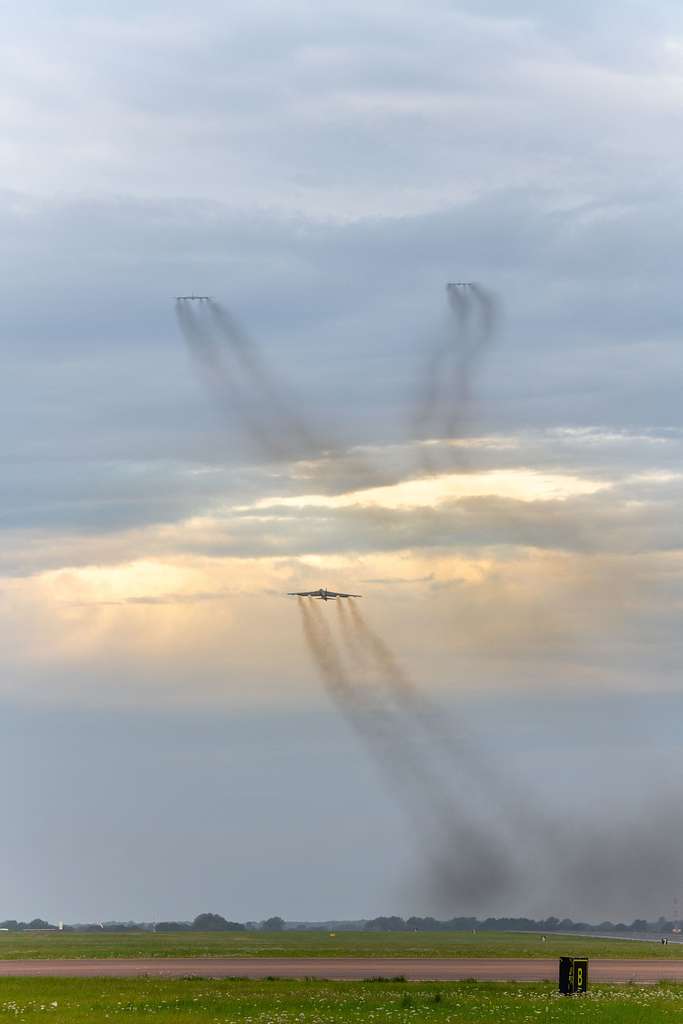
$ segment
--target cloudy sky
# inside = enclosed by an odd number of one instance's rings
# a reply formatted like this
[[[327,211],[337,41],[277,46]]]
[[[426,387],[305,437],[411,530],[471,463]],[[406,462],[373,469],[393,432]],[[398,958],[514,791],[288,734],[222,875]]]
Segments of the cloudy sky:
[[[4,13],[1,45],[0,917],[184,919],[211,909],[234,919],[372,916],[379,913],[557,913],[596,918],[670,915],[683,878],[667,853],[679,839],[671,815],[679,788],[683,598],[679,288],[683,158],[683,11],[662,1],[281,3],[35,1]],[[447,779],[453,793],[480,785],[483,804],[500,778],[513,779],[529,808],[519,812],[513,849],[528,856],[528,836],[546,882],[476,892],[429,886],[434,865],[422,826],[399,799],[368,742],[339,715],[306,648],[297,605],[284,592],[323,585],[362,593],[364,617],[456,737],[466,730],[477,757],[460,757]],[[477,333],[482,310],[470,301],[470,330],[460,331],[444,285],[448,281],[477,281],[495,299],[495,330]],[[245,333],[228,332],[200,310],[182,333],[173,296],[195,292],[214,296]],[[530,821],[568,819],[586,849],[546,849]],[[455,861],[471,822],[466,813],[447,842]],[[502,845],[502,820],[487,819],[487,844]],[[489,794],[475,764],[490,765]]]

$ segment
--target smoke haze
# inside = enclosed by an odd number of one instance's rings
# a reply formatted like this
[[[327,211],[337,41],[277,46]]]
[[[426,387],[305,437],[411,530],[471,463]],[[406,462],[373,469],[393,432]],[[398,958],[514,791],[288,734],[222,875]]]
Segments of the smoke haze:
[[[550,894],[561,885],[577,903],[589,891],[601,892],[614,901],[638,883],[644,865],[651,865],[657,876],[671,878],[675,860],[671,855],[672,829],[660,821],[644,835],[639,823],[622,827],[618,842],[631,852],[615,861],[613,836],[605,837],[586,819],[578,830],[542,810],[540,805],[469,731],[461,720],[454,728],[411,680],[387,643],[367,622],[356,600],[336,601],[336,636],[320,603],[298,598],[305,642],[330,698],[365,745],[389,791],[404,810],[409,830],[423,852],[426,867],[419,886],[438,908],[475,912],[485,899],[531,899],[542,887]],[[190,354],[212,392],[263,455],[273,460],[317,459],[324,451],[314,427],[295,411],[295,403],[269,369],[260,352],[225,309],[209,299],[192,308],[188,302],[177,302],[176,315]],[[498,314],[492,294],[475,284],[447,287],[453,325],[452,336],[431,351],[417,419],[417,429],[430,430],[441,441],[455,438],[471,412],[473,372],[492,339]],[[356,478],[381,482],[382,472],[361,457],[350,468]],[[327,442],[332,484],[341,451]],[[432,463],[422,471],[434,472]]]
[[[578,908],[590,917],[591,900],[615,908],[627,902],[635,889],[648,904],[660,901],[678,886],[678,851],[683,831],[670,799],[659,796],[632,821],[624,820],[604,831],[585,809],[573,810],[568,820],[556,810],[545,809],[531,793],[524,794],[517,780],[463,729],[453,730],[441,711],[420,695],[384,639],[367,623],[356,600],[336,600],[336,637],[321,602],[298,598],[306,642],[331,697],[362,740],[377,765],[388,791],[404,810],[409,834],[422,852],[424,870],[417,882],[418,893],[436,910],[469,912],[496,899],[523,909],[531,904],[550,914],[560,906]]]
[[[498,302],[493,293],[478,284],[472,283],[448,284],[446,290],[451,317],[445,336],[434,342],[428,352],[422,373],[422,383],[417,393],[412,431],[418,439],[448,441],[464,436],[470,424],[473,412],[473,381],[476,368],[494,338],[499,318]],[[423,449],[422,469],[428,473],[438,469],[428,449]]]
[[[319,431],[315,441],[312,431],[295,410],[295,400],[267,367],[255,344],[222,306],[212,299],[201,300],[177,300],[175,307],[176,317],[190,354],[206,384],[235,426],[242,429],[258,451],[267,458],[276,461],[318,457],[325,448]]]
[[[400,668],[386,644],[367,626],[354,601],[349,601],[350,617],[342,599],[336,600],[339,631],[335,639],[320,602],[298,597],[305,639],[328,691],[365,744],[379,768],[389,791],[405,810],[411,838],[422,848],[425,859],[424,883],[432,892],[446,889],[459,906],[475,907],[484,896],[504,896],[518,879],[518,866],[502,829],[486,818],[469,785],[473,777],[445,759],[431,741],[442,732],[430,723],[415,689]],[[455,745],[448,750],[462,766],[461,755]]]
[[[388,474],[385,468],[357,450],[350,450],[343,445],[338,424],[319,426],[311,416],[300,411],[303,404],[269,366],[257,345],[224,307],[212,299],[194,300],[178,299],[175,305],[176,318],[190,355],[208,390],[213,396],[236,434],[242,430],[254,451],[272,462],[286,462],[296,466],[298,475],[303,478],[310,473],[321,479],[333,490],[343,489],[343,480],[352,477],[360,487],[376,486],[396,480],[396,474]]]

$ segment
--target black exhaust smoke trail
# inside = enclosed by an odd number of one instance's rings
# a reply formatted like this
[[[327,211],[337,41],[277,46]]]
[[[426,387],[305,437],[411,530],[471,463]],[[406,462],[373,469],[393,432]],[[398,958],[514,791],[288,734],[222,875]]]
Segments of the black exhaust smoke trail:
[[[430,769],[416,758],[412,739],[401,726],[400,720],[382,688],[372,684],[367,677],[350,676],[319,603],[300,598],[298,602],[303,616],[304,630],[309,647],[333,698],[342,704],[343,709],[364,737],[382,742],[383,750],[374,748],[372,753],[393,764],[392,773],[407,773],[415,780],[422,776],[428,781],[436,799],[440,796],[439,786],[431,776]]]
[[[447,888],[449,899],[454,897],[473,906],[483,897],[504,893],[512,883],[515,869],[500,840],[495,838],[456,797],[450,780],[445,780],[422,748],[418,738],[381,686],[374,685],[364,674],[359,683],[357,673],[349,673],[320,607],[299,598],[304,634],[310,651],[329,693],[366,744],[391,790],[404,808],[415,836],[425,848],[429,864],[430,887]],[[347,622],[343,608],[338,612],[341,623]],[[342,625],[345,638],[348,630]]]
[[[281,459],[285,453],[274,432],[266,429],[265,421],[259,419],[253,403],[243,393],[236,378],[225,365],[222,350],[212,333],[205,317],[194,312],[187,301],[177,300],[175,308],[177,321],[191,356],[207,385],[224,411],[236,413],[248,437],[270,459]]]
[[[341,634],[348,652],[355,668],[361,671],[365,671],[367,667],[367,659],[357,633],[352,627],[347,613],[344,600],[340,599],[335,602],[336,606]]]
[[[493,294],[476,283],[447,285],[448,302],[452,315],[452,327],[446,338],[437,342],[428,354],[413,426],[417,439],[451,440],[462,434],[472,397],[471,381],[475,366],[494,337],[497,321],[497,305]],[[425,451],[423,461],[425,470],[435,472],[435,467]]]
[[[357,602],[349,598],[349,619],[345,610],[340,613],[342,631],[356,663],[380,675],[398,712],[404,716],[404,729],[420,733],[429,746],[423,747],[424,757],[434,757],[434,744],[458,773],[458,783],[496,812],[496,830],[500,838],[505,833],[511,841],[522,831],[526,839],[542,845],[549,852],[556,849],[559,841],[557,831],[519,790],[509,774],[504,775],[463,730],[456,731],[444,720],[443,713],[422,694],[401,666],[387,643],[366,621]]]
[[[349,608],[352,627],[350,631],[351,641],[359,650],[368,652],[401,705],[408,712],[423,715],[428,709],[425,701],[401,667],[384,641],[368,625],[362,615],[354,599],[349,599]],[[344,613],[343,622],[347,621]]]
[[[471,410],[472,398],[472,379],[475,367],[493,338],[496,324],[496,309],[493,295],[475,283],[471,283],[463,293],[457,286],[449,286],[448,294],[451,307],[454,311],[458,330],[453,341],[455,350],[452,365],[451,386],[452,394],[443,396],[446,407],[445,435],[450,439],[463,432],[464,422]]]
[[[354,720],[358,710],[356,698],[351,684],[326,625],[308,601],[299,597],[297,602],[302,618],[303,631],[311,655],[320,672],[324,683],[333,700]]]
[[[371,743],[381,742],[386,723],[377,704],[373,691],[348,673],[329,627],[318,605],[299,597],[297,601],[301,613],[304,636],[314,662],[320,673],[328,693],[359,734]]]
[[[478,346],[486,345],[492,341],[498,324],[499,306],[494,294],[474,281],[469,287],[479,303],[479,331],[477,341]]]
[[[250,441],[270,460],[294,462],[307,461],[318,462],[321,470],[327,462],[334,471],[343,455],[344,472],[362,486],[381,485],[386,474],[360,452],[347,451],[332,431],[323,431],[300,411],[301,404],[268,365],[257,345],[223,306],[210,298],[196,303],[180,300],[176,301],[176,317],[191,356],[208,387],[225,410],[238,416]]]
[[[445,753],[460,760],[465,757],[474,758],[476,753],[469,749],[465,733],[456,734],[444,721],[442,712],[425,697],[403,669],[388,645],[366,621],[357,602],[349,598],[350,621],[343,612],[343,626],[348,643],[355,649],[357,660],[364,661],[366,667],[372,667],[380,675],[400,712],[409,716],[411,722],[418,726],[433,740],[439,743]],[[489,781],[497,785],[498,779],[492,775]]]
[[[283,387],[268,370],[256,346],[225,309],[211,299],[196,303],[180,300],[176,301],[176,317],[192,358],[209,388],[218,399],[224,410],[235,414],[249,438],[267,458],[277,461],[317,457],[324,450],[321,440],[315,440],[313,431],[293,409],[295,404]]]
[[[207,306],[216,333],[230,348],[245,375],[250,377],[254,392],[260,401],[266,403],[266,413],[272,414],[275,425],[292,441],[293,450],[300,455],[318,455],[321,451],[320,441],[315,439],[313,432],[300,416],[295,412],[293,400],[285,394],[282,386],[275,381],[262,358],[255,344],[238,324],[232,315],[217,302],[209,299]]]
[[[472,285],[447,285],[447,293],[449,304],[455,316],[456,321],[459,333],[463,336],[467,335],[469,324],[472,314],[472,306],[468,292]]]

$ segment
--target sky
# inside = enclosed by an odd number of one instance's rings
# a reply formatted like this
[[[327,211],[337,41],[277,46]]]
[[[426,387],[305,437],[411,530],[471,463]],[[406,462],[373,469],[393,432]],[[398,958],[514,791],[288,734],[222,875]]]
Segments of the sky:
[[[3,779],[0,918],[185,920],[208,910],[235,920],[359,918],[383,914],[555,914],[593,920],[669,916],[683,889],[677,862],[681,692],[683,429],[679,314],[683,133],[683,11],[670,2],[357,2],[130,3],[30,2],[3,12],[1,130],[0,527],[0,769]],[[403,708],[384,755],[333,690],[302,629],[301,610],[287,592],[323,586],[362,594],[362,617],[450,739],[443,758],[428,727],[419,741]],[[476,834],[509,880],[474,882],[448,873]],[[495,318],[468,293],[464,328],[444,286],[448,281],[478,281]],[[381,670],[348,643],[353,675],[379,694]],[[444,834],[421,817],[423,784],[434,817],[456,815]],[[175,295],[212,295],[218,305],[179,311]],[[322,606],[332,644],[346,643],[334,606]]]

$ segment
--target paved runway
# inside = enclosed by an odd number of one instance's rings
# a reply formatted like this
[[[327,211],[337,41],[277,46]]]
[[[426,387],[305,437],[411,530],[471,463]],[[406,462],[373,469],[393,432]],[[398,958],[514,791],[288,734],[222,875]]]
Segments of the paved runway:
[[[460,980],[464,979],[528,981],[557,980],[558,959],[471,958],[268,958],[264,957],[244,958],[200,958],[13,960],[0,960],[0,977],[32,976],[51,977],[131,977],[145,975],[158,977],[261,978],[311,978],[341,980],[402,976],[410,980]],[[589,968],[589,980],[596,982],[655,982],[661,980],[683,981],[683,960],[657,959],[628,960],[624,959],[592,959]]]

